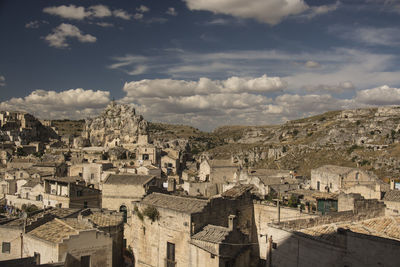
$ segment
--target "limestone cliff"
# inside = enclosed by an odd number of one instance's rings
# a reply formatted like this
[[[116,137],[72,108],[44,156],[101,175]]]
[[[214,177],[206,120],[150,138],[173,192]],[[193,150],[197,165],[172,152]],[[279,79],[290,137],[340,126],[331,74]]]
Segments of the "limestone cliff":
[[[137,142],[139,135],[147,135],[148,122],[144,120],[141,115],[136,115],[133,105],[123,104],[118,104],[112,101],[98,117],[86,120],[83,136],[89,139],[92,146],[108,146],[113,147],[117,145],[130,144]]]

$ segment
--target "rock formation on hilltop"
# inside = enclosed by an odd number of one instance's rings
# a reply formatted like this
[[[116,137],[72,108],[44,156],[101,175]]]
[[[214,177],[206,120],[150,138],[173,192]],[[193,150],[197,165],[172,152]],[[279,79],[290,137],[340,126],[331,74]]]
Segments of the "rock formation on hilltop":
[[[108,146],[113,147],[117,145],[136,143],[139,135],[147,135],[148,122],[144,120],[141,115],[136,115],[133,105],[123,104],[118,104],[112,101],[97,118],[87,119],[85,123],[85,129],[83,135],[84,136],[89,139],[92,146]]]

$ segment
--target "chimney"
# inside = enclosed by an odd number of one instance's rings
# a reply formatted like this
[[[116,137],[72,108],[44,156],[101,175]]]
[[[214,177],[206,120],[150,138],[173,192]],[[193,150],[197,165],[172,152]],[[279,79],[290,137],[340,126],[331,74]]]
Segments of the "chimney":
[[[391,179],[390,182],[390,190],[394,190],[395,188],[395,184],[394,179]]]
[[[228,226],[229,230],[236,230],[237,226],[237,219],[235,215],[229,215],[228,219],[229,217]]]

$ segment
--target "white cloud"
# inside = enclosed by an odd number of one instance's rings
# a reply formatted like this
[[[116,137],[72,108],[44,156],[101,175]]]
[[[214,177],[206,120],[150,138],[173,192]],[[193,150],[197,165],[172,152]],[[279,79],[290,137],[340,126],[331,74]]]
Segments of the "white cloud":
[[[47,119],[58,119],[62,118],[81,119],[90,116],[96,115],[110,102],[110,93],[106,91],[100,91],[86,90],[79,88],[77,89],[72,89],[60,92],[40,90],[36,90],[24,98],[14,98],[0,103],[0,110],[19,110],[28,112],[40,118]]]
[[[131,20],[129,19],[133,16],[132,15],[121,9],[116,9],[118,10],[114,10],[113,13],[114,16],[125,20]]]
[[[77,6],[73,5],[65,6],[66,5],[62,5],[57,7],[55,6],[51,7],[47,7],[43,9],[43,12],[46,13],[59,16],[63,18],[70,19],[82,20],[89,16],[90,16],[90,12],[86,12],[84,7]]]
[[[338,0],[336,3],[329,5],[314,6],[309,9],[305,16],[311,19],[312,18],[321,15],[331,12],[335,11],[340,5],[340,3]]]
[[[359,91],[357,93],[355,100],[359,103],[371,105],[400,105],[400,88],[393,88],[386,85],[382,85],[384,86],[376,87],[376,88]]]
[[[197,81],[191,81],[167,79],[162,79],[144,80],[125,83],[123,90],[127,93],[127,97],[135,98],[146,97],[150,97],[167,98],[173,96],[182,96],[205,95],[213,93],[264,93],[279,92],[285,88],[285,83],[278,77],[268,77],[264,75],[256,78],[231,77],[226,80],[211,80],[207,78],[201,78]]]
[[[35,29],[39,28],[40,24],[39,21],[35,20],[36,21],[32,21],[30,22],[25,24],[25,28],[30,28]]]
[[[96,42],[97,38],[89,34],[84,34],[75,26],[70,24],[62,23],[57,27],[53,29],[53,33],[47,35],[44,39],[48,42],[50,46],[58,48],[65,48],[69,46],[67,42],[68,37],[69,38],[75,38],[80,42],[90,42],[88,43]]]
[[[144,15],[141,13],[138,13],[134,14],[133,18],[134,16],[134,19],[139,20],[143,19]]]
[[[5,77],[1,75],[0,76],[0,86],[5,86],[6,85],[5,81]]]
[[[363,43],[372,46],[396,46],[400,45],[400,31],[398,28],[390,27],[386,28],[366,27],[362,27],[350,29],[343,27],[334,27],[330,30],[335,33],[336,33],[343,38],[352,40],[359,43]]]
[[[321,66],[318,62],[312,61],[307,61],[304,65],[308,68],[319,68]]]
[[[97,5],[89,7],[89,11],[90,11],[92,16],[102,18],[111,16],[112,14],[111,10],[106,6],[104,5]]]
[[[104,22],[96,22],[98,23],[94,23],[99,26],[107,28],[105,27],[113,27],[114,25],[115,24]]]
[[[113,16],[123,19],[128,20],[133,16],[122,9],[111,10],[108,6],[104,5],[94,5],[87,8],[80,6],[70,5],[68,6],[64,5],[59,6],[45,7],[42,12],[52,15],[58,16],[65,19],[82,20],[89,18],[89,19],[110,17]]]
[[[169,7],[166,12],[166,14],[173,16],[177,16],[178,14],[174,7]]]
[[[278,0],[249,0],[245,1],[239,0],[184,0],[190,10],[204,10],[216,13],[230,15],[241,18],[248,18],[255,19],[261,22],[273,25],[277,24],[287,17],[307,12],[308,16],[310,17],[336,10],[338,4],[330,5],[328,6],[324,5],[316,7],[311,7],[303,0],[284,0],[286,1]]]
[[[136,8],[137,11],[143,13],[150,11],[151,10],[147,7],[143,5],[142,5],[138,8]]]

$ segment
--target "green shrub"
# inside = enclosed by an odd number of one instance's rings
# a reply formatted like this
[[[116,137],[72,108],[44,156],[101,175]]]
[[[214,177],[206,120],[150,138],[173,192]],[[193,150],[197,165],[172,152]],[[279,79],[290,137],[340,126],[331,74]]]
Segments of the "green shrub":
[[[145,208],[143,212],[143,215],[147,217],[153,222],[159,219],[160,215],[158,211],[155,207],[151,206],[149,206]]]

